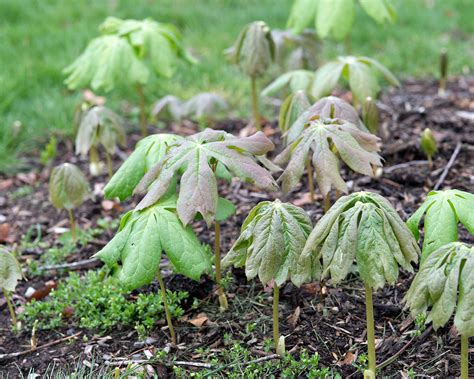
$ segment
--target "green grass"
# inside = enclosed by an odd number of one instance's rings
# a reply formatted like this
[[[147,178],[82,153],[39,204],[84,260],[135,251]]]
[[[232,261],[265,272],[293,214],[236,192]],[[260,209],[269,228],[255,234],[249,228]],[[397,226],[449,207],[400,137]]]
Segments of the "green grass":
[[[0,73],[0,172],[18,168],[20,162],[15,157],[15,153],[39,153],[36,149],[47,142],[51,133],[71,137],[73,112],[80,94],[67,91],[63,85],[62,69],[79,55],[90,39],[97,35],[97,28],[106,16],[112,15],[125,18],[151,18],[176,24],[184,34],[186,44],[201,62],[195,66],[182,65],[174,79],[160,83],[152,81],[146,90],[149,103],[167,93],[188,97],[198,92],[211,90],[223,94],[232,105],[234,114],[248,115],[248,81],[225,61],[221,50],[232,44],[243,24],[260,18],[275,28],[284,28],[291,4],[290,0],[107,0],[100,1],[86,0],[69,1],[56,0],[1,0],[0,5],[0,59],[2,66]],[[458,74],[474,60],[474,8],[471,0],[431,1],[424,0],[395,0],[399,16],[397,24],[380,27],[359,10],[352,36],[353,54],[370,55],[388,66],[398,77],[434,75],[438,69],[438,55],[441,47],[448,47],[451,74]],[[117,108],[126,100],[136,104],[136,94],[130,89],[122,88],[108,95],[110,107]],[[322,60],[343,53],[342,47],[332,43],[326,43],[321,52]]]

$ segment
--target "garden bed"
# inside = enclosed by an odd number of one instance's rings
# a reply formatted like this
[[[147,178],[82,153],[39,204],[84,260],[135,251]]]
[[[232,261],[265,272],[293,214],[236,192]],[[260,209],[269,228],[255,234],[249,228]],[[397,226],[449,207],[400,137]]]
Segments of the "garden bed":
[[[266,363],[270,354],[263,340],[271,338],[271,292],[256,282],[247,282],[242,270],[234,270],[227,290],[231,304],[228,313],[219,313],[216,297],[210,296],[213,283],[208,277],[197,283],[172,273],[163,260],[165,281],[169,290],[189,292],[189,299],[183,303],[184,314],[176,323],[178,347],[170,346],[164,320],[156,320],[156,327],[152,329],[147,342],[140,341],[134,327],[117,327],[104,333],[78,328],[73,315],[58,328],[48,331],[37,330],[36,337],[38,346],[53,343],[36,351],[0,360],[0,373],[8,373],[13,377],[31,371],[42,374],[54,363],[61,367],[82,364],[86,367],[125,367],[129,361],[146,359],[146,354],[165,349],[168,353],[150,363],[150,368],[160,377],[171,376],[173,363],[185,370],[207,370],[212,377],[240,371],[224,355],[237,340],[253,357]],[[380,193],[391,201],[404,220],[416,210],[430,189],[454,188],[474,192],[474,78],[459,78],[450,82],[445,97],[438,96],[436,82],[413,80],[404,83],[403,87],[383,94],[380,100],[383,172],[379,178],[369,178],[354,174],[343,168],[343,177],[348,180],[350,191],[368,190]],[[68,225],[66,212],[58,213],[48,201],[48,186],[49,168],[34,166],[30,172],[0,179],[0,242],[20,247],[20,261],[24,267],[55,266],[80,262],[75,271],[83,271],[101,266],[100,262],[89,260],[115,233],[113,220],[136,205],[137,198],[122,204],[102,200],[102,191],[107,177],[90,178],[95,196],[79,208],[78,219],[82,229],[97,229],[96,233],[81,246],[65,257],[52,259],[53,263],[40,259],[46,249],[56,245],[62,229]],[[319,367],[328,367],[346,377],[362,377],[356,366],[362,363],[361,355],[365,354],[365,313],[363,287],[355,276],[336,288],[326,284],[308,284],[299,289],[288,283],[281,291],[281,333],[286,336],[286,349],[296,355],[303,347],[310,354],[319,353]],[[398,376],[414,372],[418,375],[449,377],[459,373],[459,340],[451,325],[437,333],[430,328],[420,331],[402,308],[401,301],[411,282],[412,274],[403,272],[397,284],[378,291],[374,297],[378,363],[384,362],[383,375]],[[220,193],[237,205],[237,213],[222,224],[222,251],[226,253],[238,235],[241,224],[251,208],[261,200],[280,198],[305,208],[314,223],[322,216],[321,197],[317,196],[315,205],[310,203],[305,181],[291,194],[282,197],[281,192],[266,193],[238,182],[220,182]],[[12,333],[4,297],[0,301],[0,356],[30,349],[31,330],[25,327],[18,333]],[[19,284],[14,298],[17,305],[26,302],[24,295],[28,287],[39,289],[47,283],[57,285],[67,274],[67,269],[47,267],[41,274]],[[438,142],[439,151],[430,170],[418,145],[420,133],[427,127],[431,128]],[[60,143],[55,165],[67,161],[79,164],[84,173],[88,171],[88,163],[74,156],[71,142]],[[243,120],[225,120],[215,126],[236,134],[247,131]],[[203,243],[211,243],[214,233],[202,222],[196,222],[193,227]],[[277,152],[281,150],[280,134],[274,123],[267,123],[263,131],[275,142]],[[193,122],[178,125],[168,125],[168,131],[186,135],[198,128]],[[158,292],[158,285],[153,283],[131,294]],[[133,135],[128,138],[127,155],[140,137]],[[459,240],[474,243],[474,238],[462,229]],[[115,168],[120,166],[121,160],[116,157]]]

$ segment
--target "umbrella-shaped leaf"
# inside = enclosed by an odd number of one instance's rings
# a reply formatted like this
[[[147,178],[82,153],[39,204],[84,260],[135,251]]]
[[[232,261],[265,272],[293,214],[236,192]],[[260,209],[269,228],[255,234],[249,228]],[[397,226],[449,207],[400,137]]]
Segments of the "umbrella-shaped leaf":
[[[10,292],[14,291],[18,282],[18,281],[22,279],[22,273],[21,268],[18,262],[15,258],[11,253],[4,249],[0,248],[0,288]]]
[[[180,120],[184,115],[184,106],[183,101],[176,97],[177,96],[167,95],[162,98],[155,103],[152,108],[152,114],[155,119],[171,120]]]
[[[273,279],[278,287],[288,279],[292,280],[297,261],[312,227],[310,219],[304,210],[293,205],[277,200],[273,202],[264,201],[251,210],[242,227],[241,234],[223,261],[224,266],[234,265],[238,267],[245,266],[247,278],[251,279],[258,276],[264,285]]]
[[[68,163],[65,163],[54,168],[51,173],[49,184],[49,198],[53,205],[58,209],[64,208],[67,209],[72,209],[82,204],[89,195],[90,189],[87,180],[79,168],[72,164]]]
[[[295,0],[290,13],[287,23],[287,27],[292,29],[292,31],[296,34],[302,33],[304,29],[310,26],[314,21],[317,8],[317,1],[313,0]]]
[[[474,195],[470,193],[454,189],[443,191],[434,191],[430,192],[421,206],[407,221],[408,226],[418,241],[419,235],[418,227],[424,215],[424,218],[423,260],[435,250],[448,243],[457,241],[458,237],[458,223],[461,223],[470,233],[474,235]]]
[[[378,1],[368,0],[359,0],[361,5],[367,14],[380,24],[383,24],[384,22],[393,23],[396,21],[397,15],[395,10],[393,6],[389,0],[382,0]]]
[[[282,187],[285,192],[291,191],[297,184],[303,172],[306,160],[312,149],[312,161],[316,174],[316,178],[321,191],[324,196],[328,194],[332,186],[343,192],[347,192],[347,187],[340,174],[339,165],[339,158],[343,161],[353,170],[365,175],[373,176],[373,166],[382,166],[381,159],[377,152],[379,138],[362,131],[352,124],[336,119],[315,119],[308,124],[306,128],[296,140],[288,145],[284,151],[276,158],[277,164],[289,161],[285,170],[279,179],[282,183]]]
[[[404,299],[413,316],[429,311],[427,322],[432,321],[435,329],[444,326],[455,312],[454,324],[461,335],[474,336],[474,298],[472,294],[474,287],[474,247],[458,242],[451,242],[436,249],[422,262],[421,267]]]
[[[184,227],[175,212],[177,198],[173,196],[142,211],[134,211],[125,215],[119,231],[115,237],[99,252],[94,256],[104,261],[110,267],[118,266],[117,275],[121,283],[130,289],[134,289],[149,283],[152,281],[159,267],[162,252],[164,251],[177,272],[196,280],[204,273],[209,271],[211,267],[209,258],[200,242],[190,227]]]
[[[307,70],[293,70],[285,73],[278,77],[265,88],[262,90],[261,95],[264,96],[270,96],[287,87],[292,94],[298,91],[302,91],[306,93],[309,91],[310,85],[314,79],[314,72]]]
[[[386,282],[393,284],[398,278],[399,266],[411,271],[411,262],[417,262],[419,249],[412,235],[388,201],[378,194],[367,192],[359,192],[350,195],[341,197],[327,213],[323,216],[309,236],[299,260],[296,278],[296,283],[300,284],[313,278],[319,278],[321,270],[317,262],[322,260],[323,272],[323,277],[329,275],[335,284],[344,279],[351,270],[352,264],[356,261],[357,269],[363,282],[374,288],[382,288]]]
[[[105,197],[111,199],[118,197],[122,201],[131,196],[135,188],[148,170],[160,162],[166,154],[169,146],[179,140],[181,137],[170,134],[155,134],[147,137],[139,141],[133,153],[127,159],[113,176],[104,189]]]
[[[136,209],[147,208],[159,200],[166,192],[173,178],[177,172],[184,171],[180,180],[180,190],[177,205],[177,210],[180,218],[185,225],[192,221],[198,211],[209,225],[214,219],[218,202],[216,177],[213,167],[220,164],[238,178],[264,189],[272,190],[276,188],[276,184],[270,173],[258,164],[256,156],[265,154],[273,149],[274,145],[263,133],[259,132],[249,137],[237,138],[226,132],[207,129],[202,132],[178,141],[172,145],[163,160],[150,170],[144,177],[137,188],[136,192],[148,192]]]
[[[330,36],[337,40],[342,40],[349,32],[355,17],[355,7],[354,0],[336,0],[334,1],[319,1],[316,16],[316,30],[321,38],[325,38]]]

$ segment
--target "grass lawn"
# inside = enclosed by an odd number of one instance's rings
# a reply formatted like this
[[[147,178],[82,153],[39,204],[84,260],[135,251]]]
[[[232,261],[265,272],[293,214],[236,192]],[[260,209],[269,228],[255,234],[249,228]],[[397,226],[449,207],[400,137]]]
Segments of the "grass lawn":
[[[67,91],[63,85],[62,69],[79,55],[89,40],[98,34],[97,26],[109,15],[125,18],[140,18],[151,17],[159,21],[168,21],[178,26],[185,36],[186,45],[201,62],[195,66],[182,66],[174,78],[164,83],[150,82],[146,90],[149,103],[163,94],[175,94],[186,98],[198,92],[211,90],[223,94],[231,104],[235,114],[248,115],[248,81],[226,62],[221,51],[232,44],[243,24],[260,18],[274,28],[284,28],[291,4],[290,0],[80,0],[73,1],[55,0],[0,0],[0,121],[0,172],[17,168],[19,163],[14,155],[43,145],[52,133],[71,136],[73,112],[79,98],[78,94]],[[474,8],[471,0],[399,0],[395,2],[398,13],[397,24],[380,27],[359,11],[352,34],[352,53],[372,56],[388,66],[398,77],[415,76],[429,76],[437,73],[439,49],[444,46],[449,50],[450,75],[459,74],[474,62]],[[134,90],[127,88],[121,88],[109,95],[109,105],[116,109],[124,99],[136,102]],[[321,52],[322,60],[343,53],[342,46],[327,42]]]

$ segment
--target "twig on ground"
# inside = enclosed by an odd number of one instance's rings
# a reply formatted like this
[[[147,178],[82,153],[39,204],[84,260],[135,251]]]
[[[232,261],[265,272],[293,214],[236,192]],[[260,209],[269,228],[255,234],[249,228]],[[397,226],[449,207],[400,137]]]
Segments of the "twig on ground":
[[[452,155],[441,175],[438,181],[434,187],[434,190],[438,190],[444,181],[449,171],[453,165],[459,153],[462,146],[461,142],[458,142]]]
[[[412,161],[395,165],[394,165],[383,170],[385,173],[389,173],[394,171],[396,170],[408,168],[408,167],[413,166],[424,165],[428,165],[428,161],[426,160],[416,160]]]

